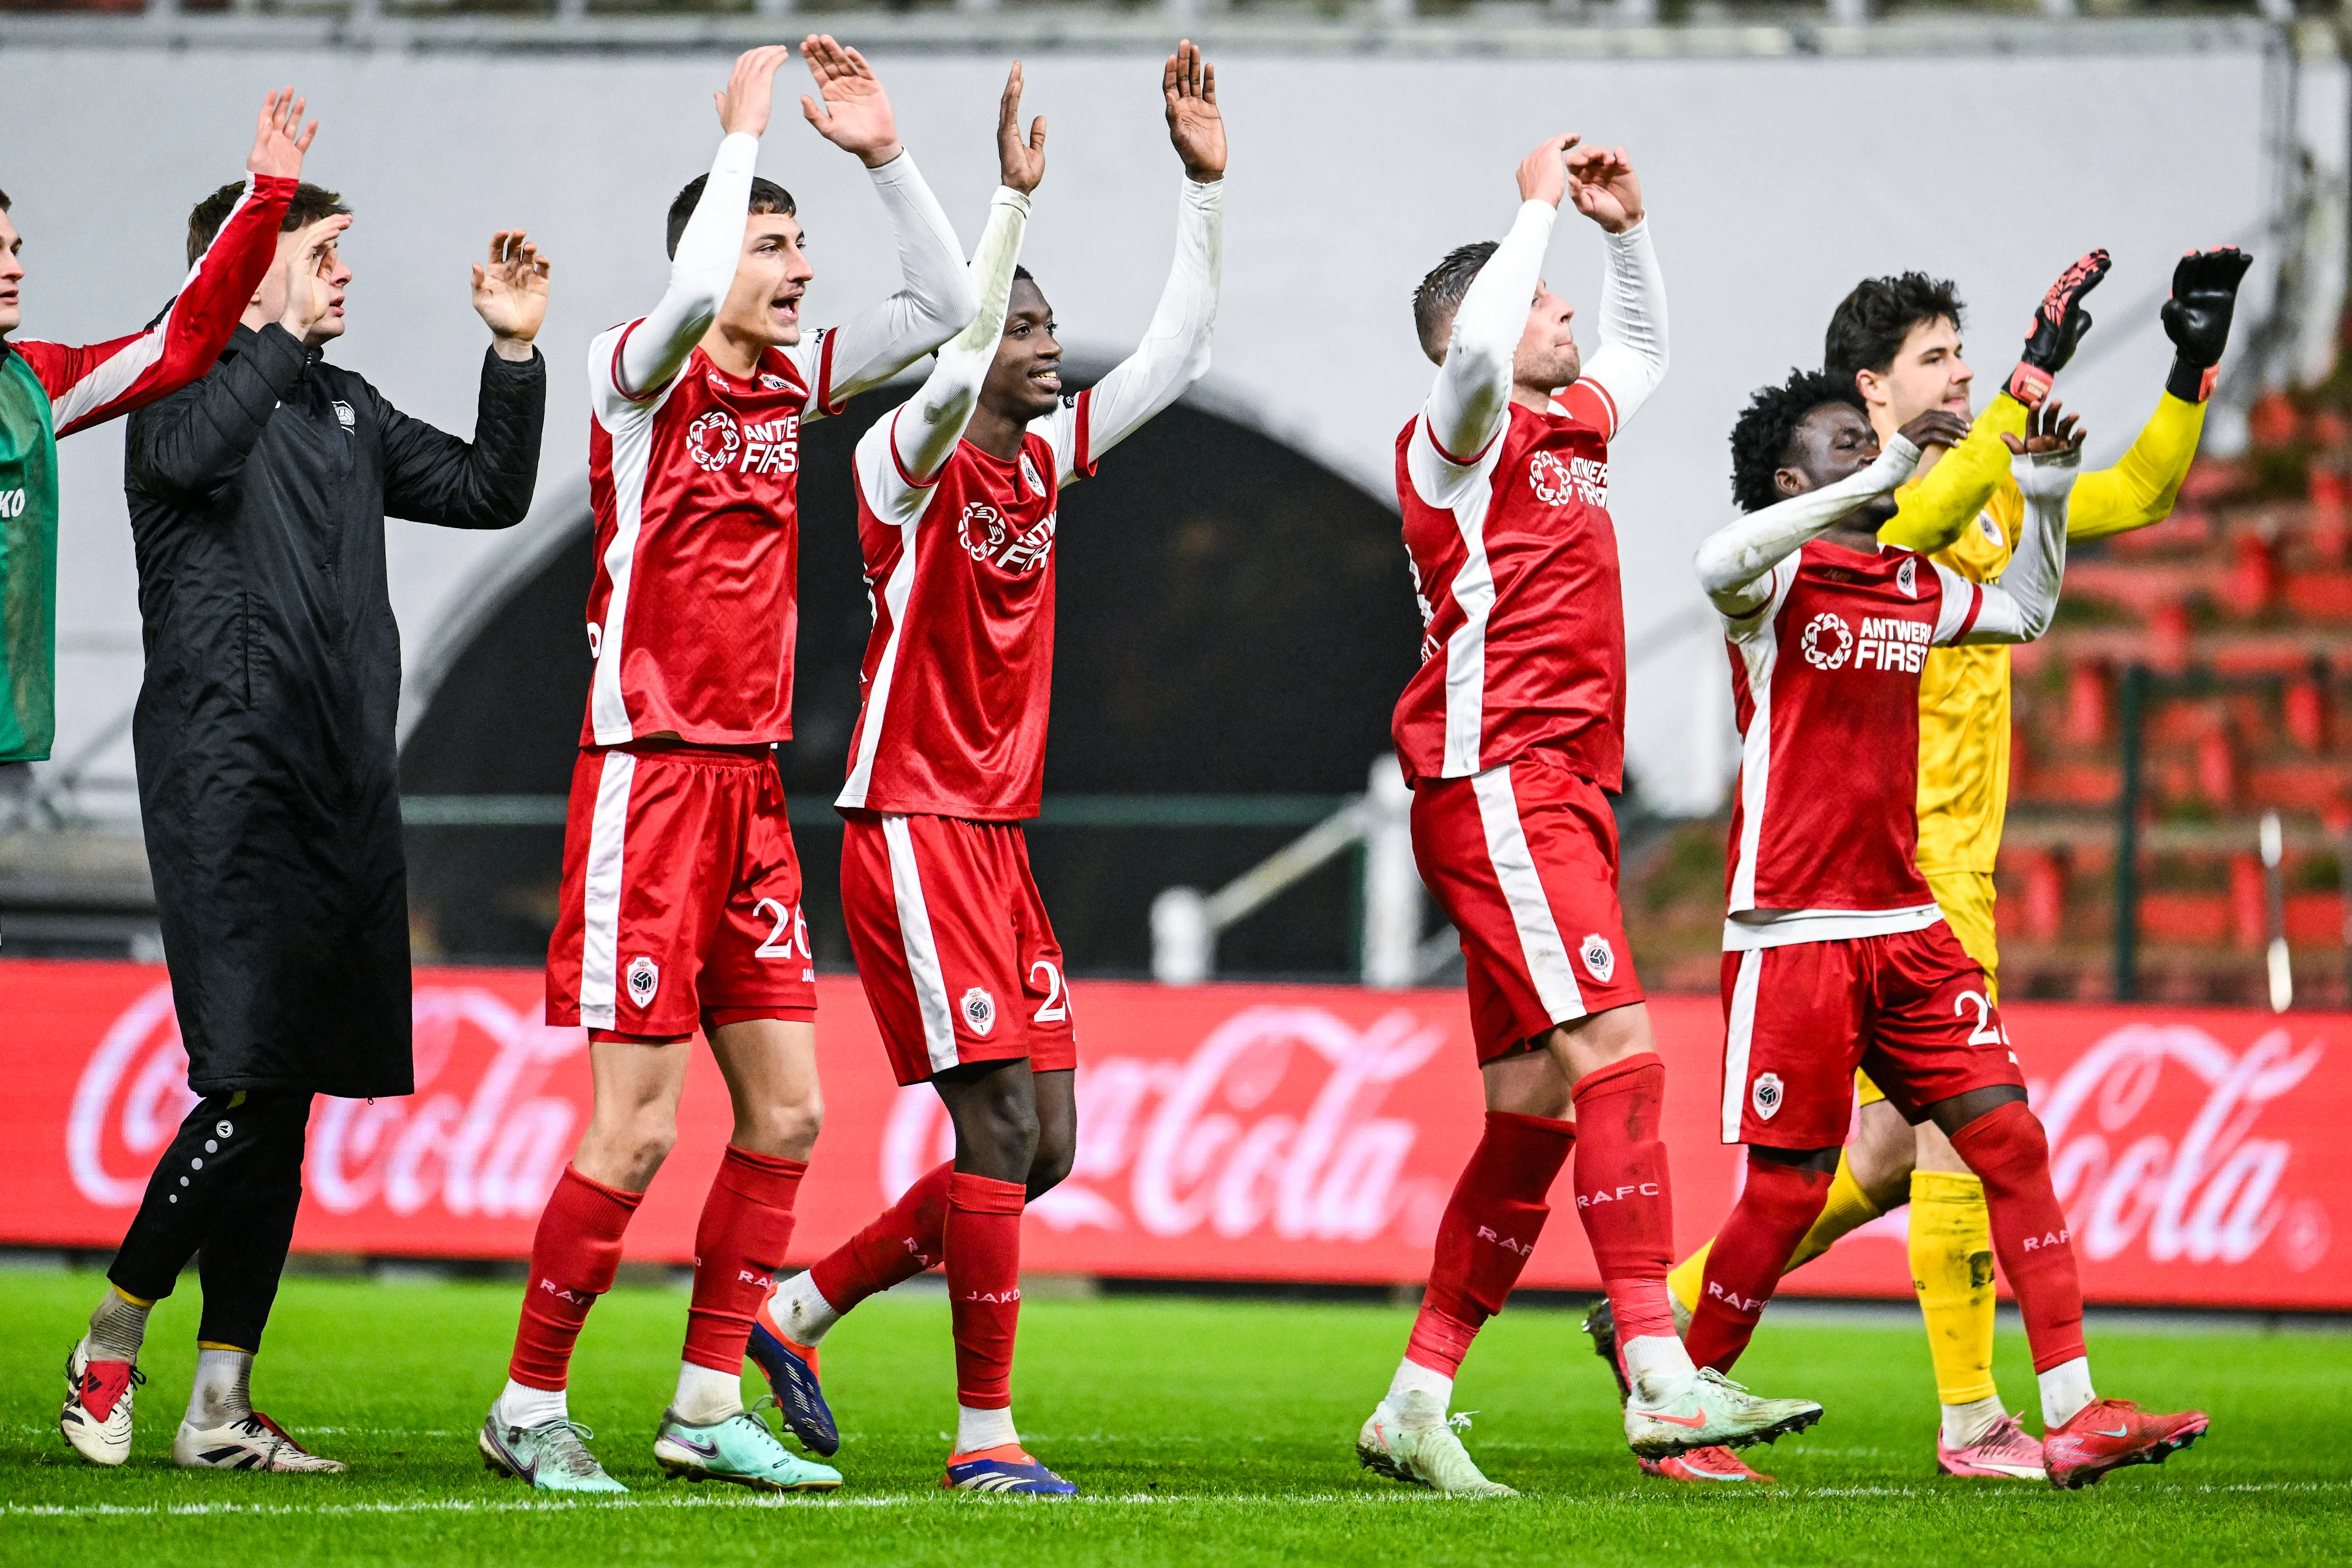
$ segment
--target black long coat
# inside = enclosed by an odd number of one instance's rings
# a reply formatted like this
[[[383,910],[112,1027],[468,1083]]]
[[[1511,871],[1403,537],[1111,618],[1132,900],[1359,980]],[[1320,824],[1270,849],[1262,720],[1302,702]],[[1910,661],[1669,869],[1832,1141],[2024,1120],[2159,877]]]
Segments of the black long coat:
[[[412,1092],[410,954],[394,743],[402,653],[386,584],[386,515],[451,527],[503,528],[521,521],[533,495],[545,400],[544,358],[512,363],[486,353],[473,446],[399,413],[369,384],[275,326],[239,330],[205,378],[130,419],[126,480],[139,575],[146,667],[132,732],[146,842],[179,1020],[197,1093],[289,1087],[351,1098]]]

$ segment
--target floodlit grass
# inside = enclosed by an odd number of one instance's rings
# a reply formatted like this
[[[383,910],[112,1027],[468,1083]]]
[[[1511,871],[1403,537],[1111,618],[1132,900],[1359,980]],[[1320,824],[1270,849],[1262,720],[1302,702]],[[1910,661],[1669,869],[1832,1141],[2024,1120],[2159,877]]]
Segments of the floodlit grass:
[[[827,1341],[827,1385],[845,1434],[845,1488],[829,1499],[780,1500],[664,1480],[649,1457],[653,1427],[672,1385],[686,1299],[671,1289],[620,1289],[597,1306],[575,1366],[572,1414],[597,1428],[596,1451],[633,1493],[613,1502],[562,1503],[484,1472],[473,1432],[500,1384],[515,1314],[516,1287],[291,1279],[282,1292],[256,1382],[260,1405],[307,1442],[353,1465],[341,1479],[183,1473],[167,1458],[193,1363],[194,1280],[156,1311],[133,1461],[114,1472],[82,1467],[55,1431],[63,1360],[102,1283],[97,1273],[0,1273],[0,1330],[13,1349],[0,1375],[0,1560],[14,1563],[463,1563],[793,1562],[1062,1563],[1213,1562],[1731,1563],[2068,1564],[2307,1563],[2352,1560],[2352,1468],[2338,1413],[2352,1404],[2352,1335],[2097,1330],[2092,1349],[2103,1392],[2213,1413],[2214,1436],[2163,1468],[2124,1471],[2085,1493],[1938,1479],[1932,1471],[1933,1388],[1919,1332],[1899,1322],[1769,1324],[1739,1371],[1759,1390],[1818,1397],[1829,1413],[1815,1431],[1756,1453],[1779,1486],[1702,1490],[1643,1479],[1624,1452],[1606,1376],[1567,1312],[1522,1309],[1496,1320],[1466,1367],[1455,1405],[1477,1412],[1469,1445],[1491,1475],[1524,1489],[1517,1502],[1451,1502],[1365,1475],[1352,1461],[1351,1440],[1401,1352],[1410,1314],[1388,1308],[1160,1300],[1032,1300],[1024,1305],[1015,1404],[1029,1447],[1087,1494],[1074,1504],[945,1495],[936,1489],[954,1408],[945,1300],[892,1297],[868,1303]],[[2032,1406],[2032,1379],[2015,1334],[2004,1334],[2000,1382],[2012,1405]]]

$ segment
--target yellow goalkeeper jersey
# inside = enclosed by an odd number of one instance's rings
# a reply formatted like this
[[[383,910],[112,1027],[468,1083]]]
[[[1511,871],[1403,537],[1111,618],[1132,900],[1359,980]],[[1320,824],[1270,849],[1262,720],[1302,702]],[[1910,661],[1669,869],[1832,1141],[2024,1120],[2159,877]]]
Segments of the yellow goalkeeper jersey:
[[[2011,651],[2005,645],[1936,647],[1927,656],[1921,684],[1917,861],[1924,872],[1994,870],[2007,802],[2011,751]],[[1947,452],[1925,475],[1898,489],[1898,513],[1880,531],[1881,540],[1919,551],[1974,582],[2000,576],[2021,533],[2024,511],[2002,436],[2023,434],[2026,408],[2003,392],[1975,421],[1968,438]],[[2145,527],[2168,516],[2198,446],[2205,407],[2166,394],[2130,449],[2115,467],[2082,474],[2071,496],[2067,536],[2076,542]]]

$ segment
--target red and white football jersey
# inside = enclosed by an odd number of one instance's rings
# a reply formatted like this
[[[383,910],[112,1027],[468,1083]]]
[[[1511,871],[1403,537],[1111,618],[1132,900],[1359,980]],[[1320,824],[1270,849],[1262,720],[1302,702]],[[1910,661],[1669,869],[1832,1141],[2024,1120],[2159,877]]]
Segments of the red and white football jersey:
[[[1397,480],[1403,526],[1424,626],[1421,664],[1396,706],[1391,732],[1407,779],[1466,777],[1508,763],[1532,746],[1557,748],[1577,771],[1612,793],[1622,786],[1625,653],[1618,552],[1608,503],[1609,452],[1618,414],[1609,394],[1589,376],[1570,387],[1548,415],[1512,405],[1507,424],[1482,453],[1455,456],[1440,449],[1420,414],[1397,438]]]
[[[641,398],[621,390],[620,350],[639,321],[603,333],[592,347],[591,497],[595,523],[595,568],[586,609],[587,633],[595,665],[581,743],[609,746],[666,732],[699,744],[754,745],[789,739],[797,608],[797,487],[802,422],[840,410],[827,405],[834,331],[822,332],[789,349],[769,348],[749,381],[722,372],[698,346],[670,382]]]
[[[1727,947],[1760,947],[1924,928],[1940,917],[1916,862],[1919,685],[1927,649],[1966,637],[1984,604],[1984,589],[1916,552],[1891,547],[1871,554],[1817,538],[1773,568],[1770,599],[1749,616],[1725,621],[1743,752],[1730,833]]]
[[[962,440],[928,488],[914,485],[903,471],[891,429],[904,406],[860,443],[857,458],[861,546],[875,617],[862,669],[863,698],[839,807],[997,822],[1034,818],[1040,809],[1054,656],[1055,546],[1059,488],[1066,477],[1091,475],[1090,394],[1082,393],[1029,426],[1018,458],[1007,463]]]

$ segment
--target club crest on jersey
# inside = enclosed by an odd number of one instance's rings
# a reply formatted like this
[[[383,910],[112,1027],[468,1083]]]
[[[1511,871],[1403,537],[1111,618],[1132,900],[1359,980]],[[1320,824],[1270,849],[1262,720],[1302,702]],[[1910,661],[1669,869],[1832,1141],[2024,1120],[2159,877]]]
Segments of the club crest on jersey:
[[[1978,526],[1988,541],[1997,545],[2007,542],[2000,529],[1990,513],[1980,512],[1978,519]]]
[[[1768,1071],[1758,1075],[1752,1085],[1750,1098],[1752,1107],[1759,1119],[1769,1121],[1785,1101],[1782,1082],[1776,1073]]]
[[[331,405],[340,425],[346,432],[354,429],[356,421],[355,411],[350,403],[340,400],[332,400]]]
[[[1904,560],[1899,566],[1896,575],[1896,587],[1907,597],[1916,597],[1916,557],[1910,557]]]
[[[1612,945],[1599,932],[1591,932],[1585,937],[1580,949],[1580,956],[1585,967],[1595,981],[1604,984],[1609,983],[1613,973],[1614,960]]]
[[[1019,457],[1018,470],[1021,478],[1032,492],[1042,495],[1045,489],[1042,479],[1029,453],[1024,449]]]
[[[763,388],[770,391],[782,391],[788,384],[783,378],[772,373],[763,373],[758,377],[759,384]]]
[[[632,1002],[640,1007],[649,1005],[656,993],[659,981],[658,967],[649,956],[640,955],[631,960],[625,972],[625,983]]]
[[[1832,612],[1824,611],[1815,616],[1806,626],[1801,637],[1800,646],[1808,662],[1818,668],[1835,670],[1845,664],[1854,644],[1854,635],[1840,616]]]
[[[975,986],[967,990],[961,1000],[960,1009],[966,1024],[975,1035],[985,1037],[992,1031],[996,1016],[995,1004],[990,991]]]
[[[729,467],[742,445],[742,435],[733,416],[724,410],[712,410],[697,417],[688,426],[685,438],[688,455],[697,466],[710,473],[721,471]]]

